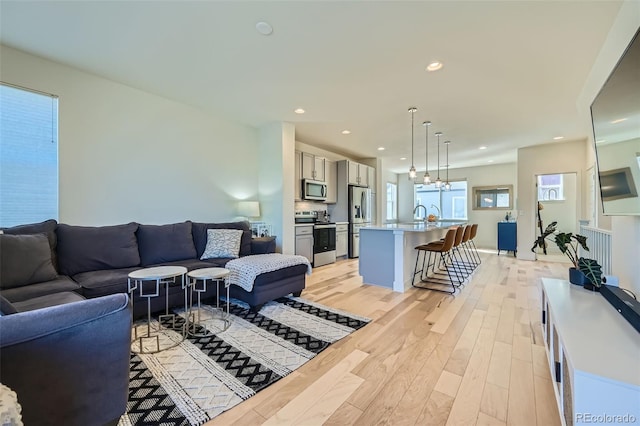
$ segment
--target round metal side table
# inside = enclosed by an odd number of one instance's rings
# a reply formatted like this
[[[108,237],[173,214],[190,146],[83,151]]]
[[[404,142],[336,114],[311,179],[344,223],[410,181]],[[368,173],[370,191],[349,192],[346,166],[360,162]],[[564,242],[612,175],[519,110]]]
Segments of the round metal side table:
[[[156,353],[179,345],[186,337],[187,323],[188,319],[183,322],[180,316],[169,312],[169,287],[173,285],[180,285],[184,293],[185,305],[185,313],[187,309],[187,285],[186,278],[187,268],[180,266],[162,266],[141,269],[131,272],[128,276],[128,290],[133,304],[135,290],[139,290],[139,297],[147,299],[147,316],[146,323],[134,324],[132,335],[132,351],[136,353]],[[165,313],[159,316],[157,321],[151,321],[151,299],[160,296],[163,286],[165,295]],[[172,330],[178,334],[163,333],[163,330]]]
[[[221,332],[227,330],[231,324],[229,309],[229,270],[224,268],[213,267],[193,270],[187,274],[189,291],[189,324],[187,332],[190,336],[203,337],[211,336],[216,332]],[[201,295],[207,291],[207,285],[209,281],[216,286],[216,307],[212,309],[204,307],[201,303]],[[226,310],[220,307],[220,282],[223,282],[226,292]],[[196,292],[197,298],[195,308],[193,297]],[[222,325],[216,325],[219,321]]]

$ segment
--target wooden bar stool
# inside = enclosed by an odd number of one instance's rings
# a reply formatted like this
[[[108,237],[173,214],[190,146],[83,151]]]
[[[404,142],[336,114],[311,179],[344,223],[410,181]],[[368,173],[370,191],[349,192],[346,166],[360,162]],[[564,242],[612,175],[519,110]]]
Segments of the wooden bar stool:
[[[451,251],[455,241],[457,230],[455,227],[448,230],[444,239],[415,247],[418,252],[412,282],[413,287],[454,294],[457,286],[452,275],[452,269],[459,286],[462,282],[460,277],[451,266]],[[420,281],[421,285],[416,285],[416,275],[420,274]],[[422,268],[418,270],[421,254],[422,252]],[[438,270],[443,272],[437,273],[435,266],[438,261]],[[446,289],[449,284],[451,286],[451,290]],[[431,266],[431,275],[428,273]],[[433,287],[433,285],[438,285],[441,287]],[[432,262],[432,254],[434,258]]]

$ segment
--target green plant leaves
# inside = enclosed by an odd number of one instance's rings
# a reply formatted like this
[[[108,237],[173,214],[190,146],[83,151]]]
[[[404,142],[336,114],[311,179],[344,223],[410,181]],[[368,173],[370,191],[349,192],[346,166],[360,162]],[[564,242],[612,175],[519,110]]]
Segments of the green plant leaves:
[[[589,280],[594,286],[600,287],[602,283],[602,272],[601,265],[599,265],[597,261],[593,259],[588,259],[582,257],[578,259],[578,268]]]

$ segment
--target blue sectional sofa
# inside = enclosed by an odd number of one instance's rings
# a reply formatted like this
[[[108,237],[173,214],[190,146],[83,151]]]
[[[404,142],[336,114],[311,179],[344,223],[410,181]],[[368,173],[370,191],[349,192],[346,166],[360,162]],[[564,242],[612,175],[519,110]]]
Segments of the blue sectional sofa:
[[[88,300],[79,300],[42,309],[30,310],[0,317],[0,377],[3,384],[16,392],[21,409],[22,420],[25,425],[58,426],[115,425],[125,411],[128,397],[131,327],[132,319],[130,303],[127,294],[117,294]]]
[[[3,229],[0,237],[1,251],[0,309],[3,314],[20,312],[118,293],[127,293],[128,273],[141,268],[164,265],[179,265],[191,270],[206,267],[223,267],[231,258],[219,258],[200,260],[207,244],[207,229],[240,229],[242,233],[239,256],[272,252],[276,249],[268,242],[252,240],[249,222],[213,223],[184,222],[164,225],[146,225],[133,222],[114,226],[89,227],[60,224],[53,220],[43,222]],[[255,310],[268,301],[292,293],[299,295],[305,287],[306,265],[296,265],[259,275],[255,280],[253,290],[248,292],[237,286],[231,286],[231,296],[246,302]],[[171,286],[169,293],[169,306],[179,306],[185,302],[180,286]],[[146,314],[146,300],[133,295],[133,315],[136,319]],[[159,311],[165,308],[165,295],[151,299],[152,311]],[[216,296],[216,287],[211,285],[203,298]]]

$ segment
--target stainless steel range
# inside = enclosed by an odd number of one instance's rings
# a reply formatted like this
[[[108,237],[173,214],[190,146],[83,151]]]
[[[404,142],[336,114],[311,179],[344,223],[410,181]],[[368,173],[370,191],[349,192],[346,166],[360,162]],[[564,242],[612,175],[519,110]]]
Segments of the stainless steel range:
[[[323,215],[319,216],[323,219],[319,219],[318,211],[303,211],[299,212],[295,212],[295,223],[313,223],[314,230],[313,231],[314,240],[313,247],[313,266],[316,267],[336,262],[336,223],[325,220]]]

